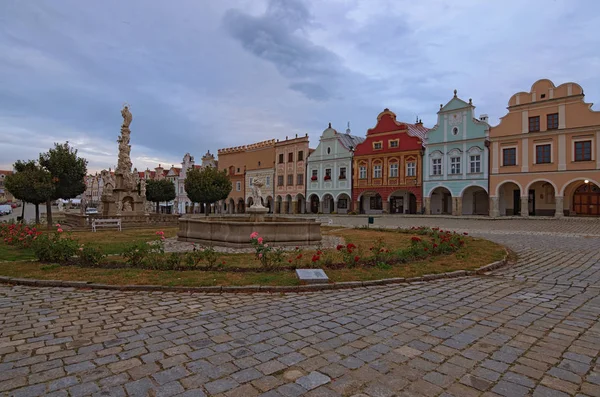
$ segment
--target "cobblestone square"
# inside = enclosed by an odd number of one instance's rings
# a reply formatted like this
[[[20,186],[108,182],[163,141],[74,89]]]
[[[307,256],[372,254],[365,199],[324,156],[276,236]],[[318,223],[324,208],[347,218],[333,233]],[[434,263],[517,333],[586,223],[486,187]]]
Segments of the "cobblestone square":
[[[518,263],[485,275],[418,283],[294,294],[211,294],[160,292],[141,292],[0,286],[0,393],[13,396],[176,396],[383,396],[600,396],[600,223],[596,220],[484,220],[396,217],[376,218],[376,227],[438,226],[503,243],[519,255]],[[363,217],[333,217],[334,225],[363,224]]]

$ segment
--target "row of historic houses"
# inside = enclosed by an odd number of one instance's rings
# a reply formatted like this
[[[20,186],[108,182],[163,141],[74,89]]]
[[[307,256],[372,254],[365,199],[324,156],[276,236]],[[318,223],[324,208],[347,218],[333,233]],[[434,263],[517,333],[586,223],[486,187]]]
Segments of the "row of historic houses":
[[[583,90],[577,83],[566,83],[556,87],[550,80],[538,80],[529,91],[517,93],[510,98],[506,114],[497,126],[490,127],[487,115],[477,116],[471,99],[465,100],[458,97],[456,91],[446,105],[440,105],[436,126],[427,129],[418,119],[416,123],[400,122],[392,111],[386,109],[378,115],[376,125],[363,137],[352,135],[349,128],[345,132],[338,132],[329,125],[323,132],[315,149],[309,149],[308,136],[265,141],[253,144],[219,150],[219,168],[227,170],[233,184],[232,192],[220,206],[221,211],[227,213],[243,213],[252,202],[251,192],[253,178],[261,178],[265,183],[262,200],[272,213],[365,213],[516,216],[566,216],[581,215],[600,216],[600,113],[592,110],[590,104],[584,102]]]

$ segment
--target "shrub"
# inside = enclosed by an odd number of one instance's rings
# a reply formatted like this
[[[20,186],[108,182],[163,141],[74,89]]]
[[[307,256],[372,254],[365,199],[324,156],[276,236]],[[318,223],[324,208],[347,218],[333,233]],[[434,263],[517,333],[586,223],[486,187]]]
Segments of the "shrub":
[[[263,238],[259,236],[258,232],[253,232],[250,236],[251,242],[255,250],[255,256],[260,262],[263,268],[271,268],[282,263],[284,258],[284,253],[283,249],[279,248],[274,248],[263,242]]]
[[[59,233],[37,235],[37,239],[32,244],[32,248],[37,259],[42,262],[50,262],[65,263],[71,260],[78,253],[79,244],[77,241],[68,237],[62,238]]]
[[[0,238],[5,244],[15,246],[19,248],[26,248],[30,247],[33,241],[42,233],[37,231],[36,227],[20,223],[17,224],[13,223],[2,223],[0,226]]]
[[[126,264],[132,267],[140,267],[148,257],[150,253],[156,253],[150,245],[145,242],[137,242],[131,244],[125,248],[121,255],[125,260]]]
[[[81,246],[79,250],[78,256],[81,264],[89,266],[97,266],[106,256],[101,250],[95,247],[85,246]]]

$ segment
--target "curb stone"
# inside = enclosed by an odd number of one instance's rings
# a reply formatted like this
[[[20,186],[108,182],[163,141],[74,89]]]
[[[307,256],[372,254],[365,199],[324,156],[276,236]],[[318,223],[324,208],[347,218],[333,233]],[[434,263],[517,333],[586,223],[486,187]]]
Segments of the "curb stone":
[[[260,285],[240,286],[209,286],[197,287],[175,286],[145,285],[113,285],[81,281],[44,280],[21,278],[13,278],[5,276],[0,276],[0,284],[20,285],[38,287],[53,287],[87,289],[97,289],[127,291],[176,292],[213,293],[291,293],[298,293],[355,288],[359,288],[398,284],[422,283],[428,281],[477,275],[481,275],[507,265],[509,253],[507,250],[503,259],[480,267],[472,271],[460,270],[437,274],[427,274],[419,277],[405,278],[392,278],[376,280],[343,282],[326,284],[287,286],[264,286]]]

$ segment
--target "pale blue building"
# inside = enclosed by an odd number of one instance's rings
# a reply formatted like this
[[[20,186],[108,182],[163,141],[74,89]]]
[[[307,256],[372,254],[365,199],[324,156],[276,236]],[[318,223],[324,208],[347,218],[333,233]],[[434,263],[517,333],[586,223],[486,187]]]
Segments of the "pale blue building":
[[[423,194],[426,214],[440,215],[444,214],[459,215],[488,215],[489,209],[488,182],[489,170],[489,127],[487,115],[483,115],[479,118],[475,118],[475,109],[470,98],[468,103],[457,97],[455,89],[453,98],[444,106],[440,105],[437,124],[427,132],[425,156],[423,158]]]
[[[349,125],[345,133],[339,133],[330,126],[322,132],[318,146],[309,156],[307,160],[307,181],[306,196],[308,201],[307,212],[314,213],[337,213],[344,214],[352,211],[352,163],[354,150],[357,144],[363,142],[365,138],[351,135]]]

